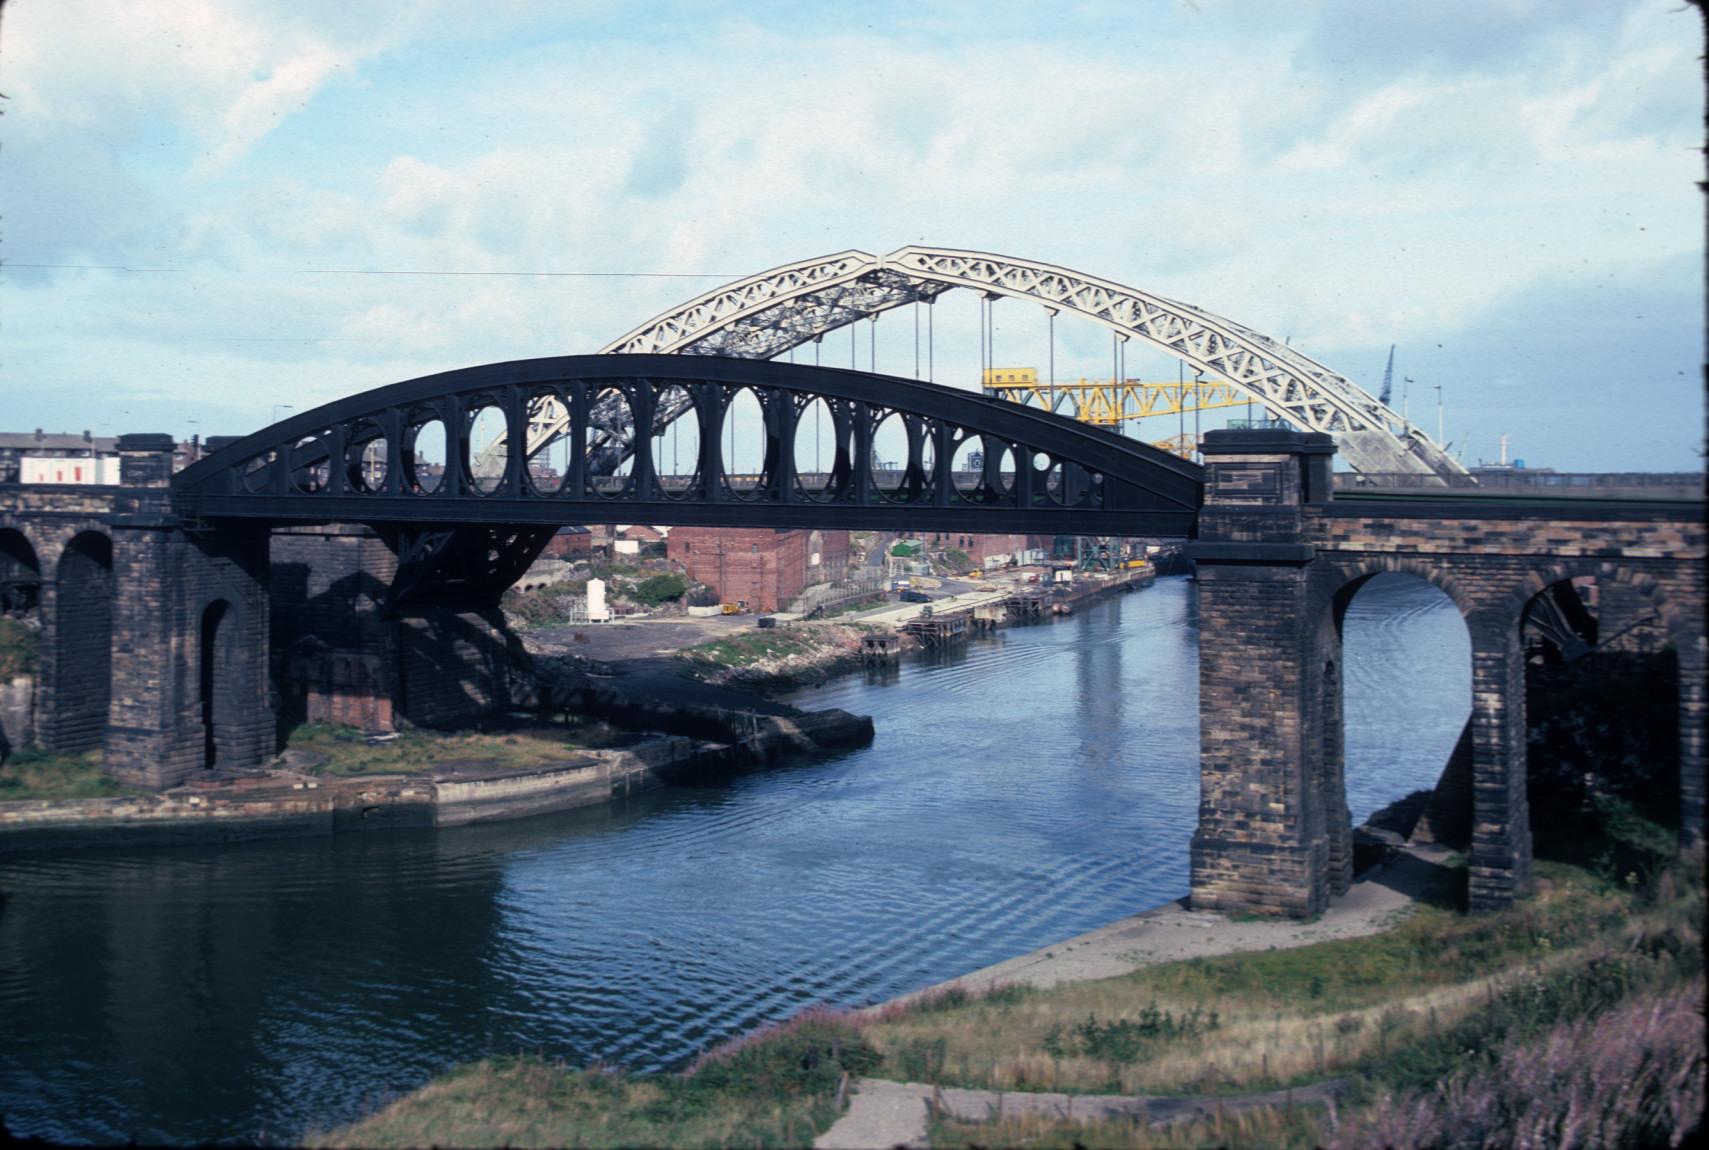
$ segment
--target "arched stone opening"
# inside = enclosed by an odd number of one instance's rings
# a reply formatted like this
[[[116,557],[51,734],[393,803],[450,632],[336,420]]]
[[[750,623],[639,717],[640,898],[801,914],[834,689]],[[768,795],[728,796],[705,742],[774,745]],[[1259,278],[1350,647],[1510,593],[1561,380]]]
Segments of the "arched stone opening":
[[[9,757],[15,750],[36,741],[35,718],[35,697],[36,677],[39,672],[39,627],[40,563],[33,546],[21,531],[0,528],[0,762]]]
[[[1693,679],[1699,692],[1701,675],[1682,674],[1678,621],[1649,579],[1605,563],[1590,571],[1561,568],[1533,577],[1541,585],[1525,602],[1517,622],[1524,659],[1527,801],[1536,830],[1534,849],[1539,857],[1590,863],[1624,875],[1643,868],[1649,850],[1640,844],[1647,826],[1664,828],[1674,836],[1690,839],[1689,814],[1701,815],[1700,762],[1697,797],[1688,796],[1681,751],[1691,738]]]
[[[1325,778],[1332,790],[1325,803],[1333,815],[1338,806],[1352,822],[1420,841],[1463,845],[1471,827],[1472,639],[1463,611],[1451,588],[1422,571],[1386,566],[1355,575],[1340,587],[1331,600],[1332,629],[1322,657],[1326,753],[1339,756],[1341,779]]]
[[[34,610],[39,602],[41,571],[39,558],[29,539],[20,531],[10,528],[0,528],[0,614],[25,614]]]
[[[244,674],[241,669],[238,648],[240,630],[230,601],[219,599],[206,605],[201,613],[198,631],[198,664],[203,766],[210,769],[231,763],[236,759],[233,726],[242,716]]]
[[[51,612],[51,662],[44,665],[45,720],[42,732],[44,745],[58,753],[73,753],[100,746],[106,728],[111,691],[111,658],[113,605],[112,544],[108,535],[88,530],[73,537],[65,547],[57,563]]]

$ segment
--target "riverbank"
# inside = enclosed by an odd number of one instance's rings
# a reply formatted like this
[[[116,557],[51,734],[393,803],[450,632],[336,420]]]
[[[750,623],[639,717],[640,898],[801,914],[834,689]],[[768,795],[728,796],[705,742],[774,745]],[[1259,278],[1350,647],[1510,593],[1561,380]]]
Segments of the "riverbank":
[[[1523,1121],[1547,1142],[1582,1143],[1584,1131],[1628,1145],[1682,1137],[1701,1119],[1702,857],[1662,863],[1630,881],[1559,863],[1540,863],[1536,892],[1511,909],[1471,918],[1450,906],[1461,861],[1437,851],[1405,851],[1366,875],[1316,923],[1248,922],[1166,906],[904,998],[848,1014],[815,1013],[732,1045],[760,1064],[819,1059],[833,1071],[796,1096],[750,1077],[704,1077],[728,1052],[705,1058],[683,1076],[632,1076],[492,1059],[461,1070],[364,1120],[313,1139],[328,1145],[403,1145],[427,1135],[455,1145],[620,1145],[636,1132],[603,1104],[652,1087],[656,1100],[694,1092],[693,1118],[673,1125],[670,1106],[655,1105],[644,1142],[673,1145],[786,1145],[811,1121],[820,1148],[878,1145],[1426,1146],[1471,1133],[1478,1144],[1511,1143]],[[759,1092],[770,1090],[771,1125],[731,1135]],[[1542,1085],[1527,1078],[1527,1058],[1561,1060],[1562,1077]]]
[[[869,742],[873,732],[871,719],[838,710],[808,711],[687,680],[646,662],[621,674],[575,676],[558,680],[548,705],[564,718],[579,714],[582,722],[551,725],[539,714],[496,716],[488,733],[368,735],[354,729],[309,727],[267,770],[216,772],[160,794],[119,787],[117,794],[81,795],[98,766],[89,755],[68,761],[76,786],[69,795],[0,801],[0,852],[73,846],[228,842],[405,827],[449,827],[516,819],[601,804],[666,785],[700,783],[790,754],[811,753]]]
[[[1027,572],[997,578],[923,602],[884,602],[852,614],[817,620],[779,617],[775,626],[761,628],[755,616],[634,619],[594,626],[523,631],[523,646],[536,658],[572,658],[580,664],[613,673],[632,663],[659,666],[659,660],[670,660],[676,674],[716,686],[770,696],[824,683],[865,668],[861,640],[874,633],[897,633],[899,656],[922,649],[922,642],[906,628],[920,619],[979,615],[982,626],[1035,621],[1065,614],[1105,596],[1144,589],[1156,581],[1150,572],[1082,573],[1072,584],[1025,583]],[[1010,608],[1006,601],[1018,597],[1026,600]]]

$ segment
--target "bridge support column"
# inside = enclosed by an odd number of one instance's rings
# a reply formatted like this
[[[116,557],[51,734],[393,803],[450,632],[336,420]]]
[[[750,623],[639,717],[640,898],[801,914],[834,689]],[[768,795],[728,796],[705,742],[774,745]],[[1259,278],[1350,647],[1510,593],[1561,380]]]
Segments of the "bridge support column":
[[[1325,434],[1267,431],[1212,431],[1204,441],[1208,478],[1199,539],[1189,550],[1197,568],[1200,624],[1201,796],[1199,823],[1191,847],[1191,901],[1195,908],[1308,917],[1321,912],[1350,879],[1350,846],[1340,760],[1339,650],[1313,589],[1313,548],[1301,542],[1304,508],[1328,499],[1332,440]]]
[[[120,438],[122,491],[113,520],[114,583],[112,690],[105,741],[105,766],[112,775],[136,785],[160,789],[180,784],[201,769],[257,767],[273,754],[274,724],[267,696],[267,529],[224,527],[218,532],[192,532],[172,514],[168,492],[173,441],[166,435],[128,435]]]
[[[1470,620],[1473,644],[1473,708],[1470,722],[1472,742],[1472,828],[1467,905],[1475,912],[1508,906],[1530,879],[1532,844],[1527,793],[1525,660],[1520,629],[1505,615],[1486,620],[1475,616]]]

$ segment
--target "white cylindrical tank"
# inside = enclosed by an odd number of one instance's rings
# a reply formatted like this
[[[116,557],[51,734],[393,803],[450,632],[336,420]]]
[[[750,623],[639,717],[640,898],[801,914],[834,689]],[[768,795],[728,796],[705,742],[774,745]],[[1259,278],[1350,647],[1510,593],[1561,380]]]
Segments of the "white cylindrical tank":
[[[604,580],[594,577],[587,582],[587,611],[589,622],[607,622],[611,616],[605,600],[606,584]]]

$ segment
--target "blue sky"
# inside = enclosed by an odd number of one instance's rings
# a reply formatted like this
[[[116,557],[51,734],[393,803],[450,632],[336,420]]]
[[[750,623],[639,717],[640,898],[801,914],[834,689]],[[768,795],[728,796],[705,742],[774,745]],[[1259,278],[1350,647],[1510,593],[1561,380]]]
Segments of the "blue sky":
[[[1704,267],[1698,14],[1676,2],[1234,2],[790,4],[248,3],[237,0],[11,0],[0,23],[0,213],[0,426],[239,434],[264,424],[281,403],[296,409],[407,377],[492,360],[587,351],[718,282],[817,254],[924,242],[1046,260],[1202,306],[1293,343],[1375,391],[1390,342],[1412,386],[1413,416],[1433,427],[1433,385],[1443,385],[1447,436],[1468,462],[1494,457],[1503,431],[1531,465],[1571,469],[1683,469],[1701,466]],[[938,306],[938,378],[977,382],[977,300],[953,294]],[[996,308],[998,363],[1043,366],[1047,348],[1042,310],[1006,302]],[[1058,375],[1108,373],[1108,335],[1067,321],[1058,324]],[[912,371],[912,326],[901,316],[879,323],[880,370]],[[369,272],[663,272],[655,276],[350,274]],[[1174,377],[1174,361],[1128,353],[1129,374]]]

